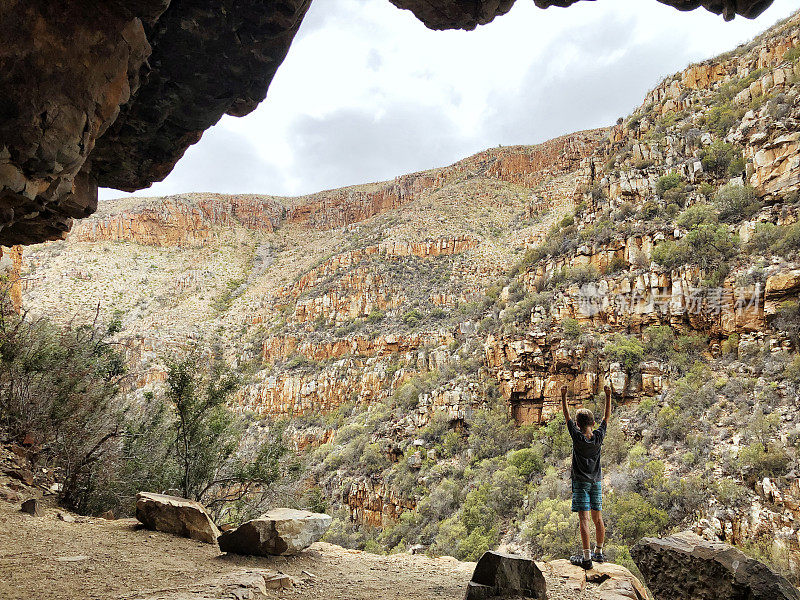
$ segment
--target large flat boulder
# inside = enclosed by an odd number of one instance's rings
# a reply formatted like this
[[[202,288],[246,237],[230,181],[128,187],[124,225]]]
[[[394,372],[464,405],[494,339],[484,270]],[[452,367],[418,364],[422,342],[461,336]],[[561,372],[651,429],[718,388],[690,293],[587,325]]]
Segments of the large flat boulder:
[[[497,597],[516,597],[521,596],[543,600],[547,599],[545,578],[538,566],[531,560],[520,556],[491,551],[484,553],[477,563],[465,595],[465,600],[476,600]]]
[[[770,570],[767,566],[726,543],[708,541],[691,532],[683,532],[664,538],[645,538],[633,547],[631,553],[647,584],[657,600],[721,600],[800,600],[800,593],[786,579]]]
[[[147,528],[190,538],[209,543],[216,543],[219,531],[204,507],[200,503],[179,497],[152,493],[141,492],[137,495],[136,512],[136,518]]]
[[[326,514],[283,508],[276,508],[253,520],[244,523],[234,530],[224,532],[218,539],[220,549],[225,552],[240,554],[268,556],[273,555],[292,555],[300,552],[321,538],[330,526],[332,518]]]

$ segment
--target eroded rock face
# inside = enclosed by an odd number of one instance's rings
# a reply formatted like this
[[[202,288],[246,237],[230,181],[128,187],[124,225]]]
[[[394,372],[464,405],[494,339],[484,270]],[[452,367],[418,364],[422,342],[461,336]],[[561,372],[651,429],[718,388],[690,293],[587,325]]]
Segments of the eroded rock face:
[[[727,544],[707,541],[690,532],[684,532],[665,538],[645,538],[632,548],[631,553],[647,584],[657,599],[688,598],[695,600],[710,600],[719,598],[749,600],[777,600],[800,599],[800,592],[786,580],[758,561],[749,557],[739,550]]]
[[[147,528],[190,538],[209,543],[215,543],[219,535],[219,531],[202,505],[197,502],[178,497],[159,494],[142,492],[137,494],[136,511],[136,518]]]
[[[266,556],[275,555],[292,555],[300,552],[321,538],[331,524],[332,518],[328,515],[284,508],[270,510],[259,518],[244,523],[234,530],[223,533],[218,540],[222,551],[231,553]]]

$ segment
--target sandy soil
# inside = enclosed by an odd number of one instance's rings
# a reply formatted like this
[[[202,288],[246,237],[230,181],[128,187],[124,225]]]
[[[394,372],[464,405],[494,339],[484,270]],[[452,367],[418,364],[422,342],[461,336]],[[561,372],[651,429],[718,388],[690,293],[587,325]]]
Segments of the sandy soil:
[[[174,593],[197,594],[207,588],[209,580],[247,569],[268,569],[292,576],[296,583],[289,589],[268,591],[267,598],[345,600],[383,600],[462,599],[475,564],[452,559],[403,554],[384,556],[351,550],[319,542],[297,557],[250,557],[221,554],[217,546],[140,528],[134,519],[111,520],[80,518],[74,523],[59,521],[57,508],[46,508],[42,517],[35,517],[19,512],[19,504],[0,501],[0,600],[46,599],[51,600],[104,599],[127,600],[175,597]],[[588,589],[582,593],[568,590],[560,582],[548,577],[549,597],[563,599],[593,598]]]
[[[94,519],[69,524],[59,520],[55,509],[47,509],[44,517],[34,517],[19,512],[18,505],[0,502],[0,599],[9,600],[52,599],[124,599],[155,595],[159,592],[197,589],[198,581],[243,569],[275,569],[294,577],[299,581],[290,590],[270,591],[273,597],[350,599],[406,598],[410,599],[461,598],[475,564],[410,555],[381,556],[349,550],[323,543],[315,544],[300,556],[265,558],[222,555],[217,546],[138,528],[136,520],[125,519],[114,521]],[[75,562],[62,560],[73,557],[89,557]]]

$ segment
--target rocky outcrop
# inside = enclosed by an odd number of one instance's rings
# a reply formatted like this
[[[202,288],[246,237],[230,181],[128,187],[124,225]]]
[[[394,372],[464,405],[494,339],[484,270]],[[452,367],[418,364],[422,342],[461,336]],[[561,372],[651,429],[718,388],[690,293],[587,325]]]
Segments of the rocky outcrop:
[[[264,556],[277,555],[292,555],[297,554],[321,538],[330,525],[332,518],[325,514],[282,508],[270,510],[259,518],[242,524],[237,529],[225,532],[219,538],[220,549],[224,552]]]
[[[402,513],[409,510],[414,510],[416,506],[415,500],[401,497],[389,486],[380,480],[367,477],[353,481],[344,482],[341,487],[341,503],[348,508],[349,517],[352,522],[359,523],[378,528],[392,525],[398,521]]]
[[[137,494],[136,509],[136,518],[147,528],[194,539],[208,543],[216,543],[219,531],[203,506],[197,502],[178,497],[152,493],[141,492]]]
[[[141,83],[141,70],[153,50],[145,31],[145,24],[151,25],[167,7],[168,0],[145,0],[131,3],[111,2],[101,4],[74,2],[66,9],[45,1],[28,2],[14,1],[4,3],[0,11],[3,44],[0,50],[0,86],[3,90],[0,129],[0,244],[26,244],[62,237],[69,229],[73,219],[87,216],[97,209],[97,181],[86,163],[98,140],[119,115],[121,105],[127,104]]]
[[[282,216],[283,208],[280,203],[268,197],[188,194],[184,196],[174,196],[156,200],[150,203],[138,203],[134,209],[126,209],[126,200],[110,201],[104,204],[99,213],[77,224],[69,235],[71,239],[82,242],[133,242],[145,245],[160,246],[201,246],[214,239],[216,228],[240,225],[250,229],[270,232],[278,225]]]
[[[632,548],[631,553],[647,584],[657,599],[676,598],[690,598],[698,600],[710,600],[718,598],[749,600],[800,600],[800,592],[787,581],[764,565],[728,544],[709,542],[690,532],[684,532],[664,538],[645,538]]]
[[[612,563],[600,563],[594,562],[592,569],[586,570],[571,564],[569,560],[563,559],[559,559],[543,563],[539,563],[543,572],[548,579],[557,581],[573,595],[577,597],[586,594],[591,590],[602,600],[646,600],[649,596],[643,584],[625,567]]]
[[[3,141],[0,163],[0,243],[29,243],[60,238],[69,230],[72,219],[86,217],[97,209],[97,185],[133,191],[165,178],[184,151],[224,114],[240,116],[251,112],[266,95],[267,87],[283,59],[311,0],[295,0],[265,5],[256,1],[214,3],[143,0],[136,2],[70,3],[68,11],[46,2],[5,2],[0,18],[4,26],[4,49],[0,51],[0,84],[4,92],[0,137]]]
[[[477,563],[465,595],[465,600],[482,600],[495,597],[515,597],[520,596],[542,600],[547,600],[547,590],[545,578],[538,566],[531,560],[519,556],[490,551],[484,553]]]
[[[721,541],[739,546],[750,545],[767,541],[772,549],[785,558],[788,572],[793,575],[800,573],[800,478],[789,478],[788,485],[766,478],[756,482],[755,489],[757,497],[747,506],[740,509],[718,505],[697,521],[693,529],[697,534],[710,541]]]
[[[266,363],[271,363],[288,358],[294,355],[299,355],[315,361],[328,361],[338,359],[348,355],[368,357],[373,356],[383,356],[414,351],[424,346],[439,346],[451,343],[455,339],[450,331],[427,331],[418,333],[380,335],[371,339],[364,337],[353,337],[331,341],[316,342],[306,341],[294,336],[269,337],[265,340],[263,348],[263,358]]]

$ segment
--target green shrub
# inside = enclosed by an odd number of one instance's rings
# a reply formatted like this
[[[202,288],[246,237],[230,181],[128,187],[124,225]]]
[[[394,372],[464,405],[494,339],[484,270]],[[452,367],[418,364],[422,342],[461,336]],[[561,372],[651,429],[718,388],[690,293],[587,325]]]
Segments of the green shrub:
[[[606,269],[606,273],[613,274],[618,272],[627,270],[629,267],[628,263],[623,257],[615,256],[611,261]]]
[[[701,163],[704,170],[718,177],[724,177],[729,171],[731,165],[738,165],[740,160],[743,162],[741,151],[731,144],[721,141],[715,141],[710,146],[703,148],[700,152]]]
[[[629,374],[637,371],[644,357],[645,349],[641,342],[635,338],[616,333],[605,345],[604,352],[609,362],[619,362]]]
[[[668,360],[675,352],[675,347],[676,339],[673,331],[670,326],[657,326],[653,325],[646,328],[643,333],[645,341],[645,350],[648,355],[652,355],[662,360]]]
[[[571,318],[567,318],[562,321],[562,329],[566,337],[574,340],[579,338],[581,334],[581,328],[579,322],[575,319]]]
[[[112,453],[121,435],[119,412],[123,405],[117,395],[124,370],[123,358],[107,340],[107,328],[58,326],[45,319],[30,320],[27,316],[8,315],[0,310],[0,429],[7,438],[21,443],[25,437],[33,438],[42,448],[38,460],[61,470],[65,478],[60,500],[69,507],[82,512],[89,511],[97,494],[103,470],[111,466],[105,461]],[[6,304],[0,294],[0,309]]]
[[[641,205],[640,209],[637,214],[637,218],[644,220],[651,220],[656,218],[660,215],[661,211],[661,206],[656,202],[652,200],[648,200]]]
[[[678,441],[683,440],[687,429],[687,424],[681,413],[671,406],[663,406],[657,415],[656,421],[659,429],[658,433],[662,440],[667,439]]]
[[[725,105],[711,107],[706,113],[705,118],[706,124],[710,130],[720,137],[725,137],[731,129],[741,120],[742,114],[740,110],[726,103]]]
[[[775,328],[784,333],[797,344],[800,339],[800,302],[796,301],[785,301],[779,306],[773,319],[772,324]]]
[[[717,481],[714,485],[714,494],[724,507],[729,508],[735,508],[747,505],[748,503],[749,492],[745,487],[730,479],[725,478]]]
[[[543,474],[544,470],[544,460],[541,449],[537,448],[524,448],[513,452],[508,455],[507,460],[508,464],[517,468],[520,475],[525,478],[529,478],[533,475]]]
[[[422,314],[418,309],[414,308],[403,315],[402,320],[405,324],[412,328],[416,326],[424,320],[424,316]]]
[[[743,156],[738,154],[733,157],[730,163],[727,170],[729,177],[738,177],[742,175],[745,170],[745,162]]]
[[[732,236],[724,225],[709,223],[702,223],[691,230],[682,238],[676,242],[672,241],[665,241],[656,246],[652,255],[653,261],[669,269],[688,264],[696,264],[706,271],[718,270],[722,267],[727,266],[727,262],[736,255],[738,247],[738,237]]]
[[[583,265],[585,266],[568,267],[563,269],[562,273],[565,283],[570,284],[584,285],[584,284],[596,281],[600,278],[600,273],[594,265]]]
[[[370,323],[375,324],[381,321],[386,317],[385,313],[376,308],[371,311],[367,317],[367,321]]]
[[[782,57],[782,61],[786,61],[796,63],[800,57],[800,46],[794,46],[788,50]]]
[[[788,256],[800,250],[800,223],[796,223],[786,226],[778,227],[778,235],[771,245],[771,250],[777,254]]]
[[[757,442],[744,447],[739,452],[739,463],[742,468],[748,470],[752,478],[759,480],[765,477],[779,477],[785,475],[790,461],[790,459],[785,449],[778,445],[772,443],[768,444],[766,450],[762,443]]]
[[[719,215],[719,219],[724,222],[733,223],[737,223],[749,218],[759,210],[760,204],[756,198],[754,188],[748,185],[740,185],[729,183],[717,190],[714,196],[714,203]]]
[[[651,255],[652,261],[660,265],[669,269],[673,269],[679,266],[686,264],[690,259],[689,253],[687,253],[684,245],[671,240],[667,240],[658,244],[653,250]]]
[[[772,246],[779,237],[778,228],[775,224],[768,222],[760,222],[755,224],[755,229],[748,242],[748,248],[753,251],[762,252],[766,252],[770,250]]]
[[[693,229],[703,224],[714,223],[718,221],[717,211],[712,206],[705,204],[696,204],[686,209],[676,221],[679,227],[688,230]]]
[[[632,544],[647,536],[657,536],[665,532],[669,519],[668,514],[663,510],[654,506],[638,493],[634,492],[613,492],[608,495],[605,511],[612,537],[627,544]]]
[[[570,511],[570,500],[549,498],[533,504],[526,518],[522,528],[522,538],[531,544],[533,554],[546,560],[557,557],[568,556],[575,544],[575,538],[578,527],[577,514]]]
[[[677,173],[673,172],[662,176],[657,180],[656,187],[656,194],[663,197],[665,192],[673,189],[683,187],[684,183],[683,177]]]

